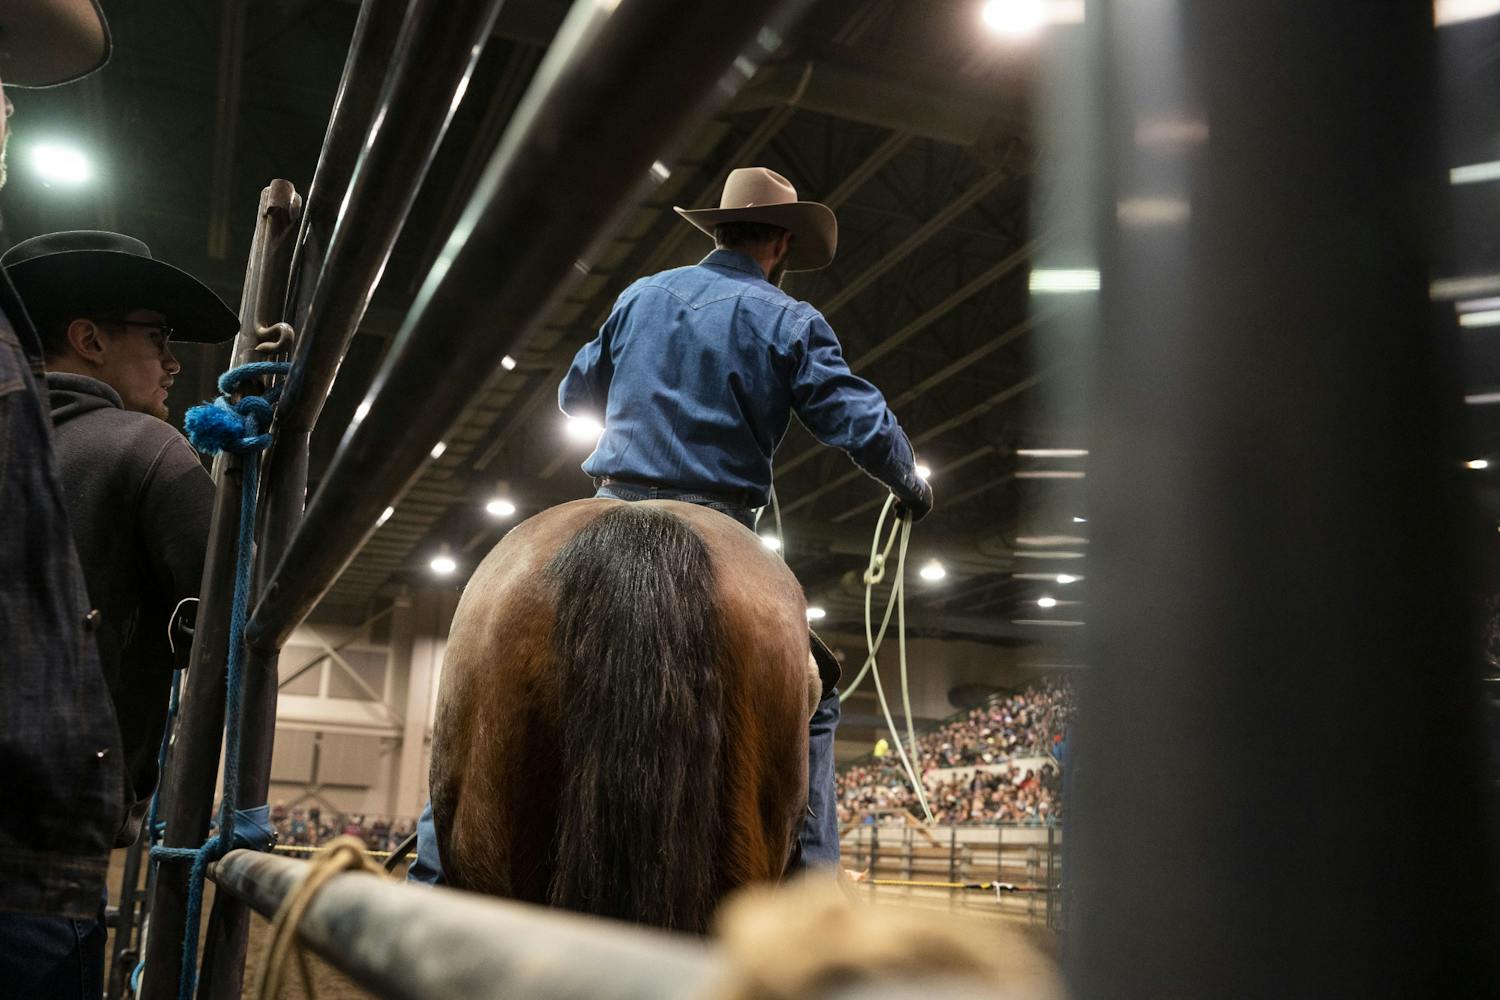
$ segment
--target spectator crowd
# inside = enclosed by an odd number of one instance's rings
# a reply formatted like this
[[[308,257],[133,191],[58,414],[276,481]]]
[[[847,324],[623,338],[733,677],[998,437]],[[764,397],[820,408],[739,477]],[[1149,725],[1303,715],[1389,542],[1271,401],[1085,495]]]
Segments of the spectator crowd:
[[[1066,728],[1073,711],[1073,693],[1068,684],[1046,678],[1018,692],[993,697],[988,703],[918,736],[918,760],[913,762],[919,774],[930,776],[924,782],[935,821],[946,824],[1047,823],[1061,819],[1061,772]],[[920,807],[895,752],[857,762],[839,776],[839,822],[849,823],[868,810],[905,809],[919,816]],[[1048,755],[1055,759],[1034,768],[1000,768],[1013,759]],[[935,769],[979,768],[972,773],[944,778],[929,775]]]
[[[369,851],[387,851],[393,849],[415,830],[416,820],[411,818],[394,819],[383,816],[369,816],[361,813],[325,814],[318,805],[290,808],[278,801],[271,809],[271,822],[278,835],[278,845],[316,847],[340,835],[352,836],[362,841]]]

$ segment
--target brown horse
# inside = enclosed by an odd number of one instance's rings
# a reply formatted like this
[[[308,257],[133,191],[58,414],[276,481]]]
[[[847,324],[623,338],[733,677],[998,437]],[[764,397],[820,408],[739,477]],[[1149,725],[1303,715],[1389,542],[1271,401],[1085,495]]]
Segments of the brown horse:
[[[806,807],[808,722],[820,689],[810,661],[804,597],[791,571],[746,528],[717,511],[678,502],[593,499],[553,507],[516,527],[494,548],[473,575],[453,619],[439,697],[431,770],[432,803],[445,879],[456,887],[676,929],[704,931],[719,899],[738,886],[783,875]]]

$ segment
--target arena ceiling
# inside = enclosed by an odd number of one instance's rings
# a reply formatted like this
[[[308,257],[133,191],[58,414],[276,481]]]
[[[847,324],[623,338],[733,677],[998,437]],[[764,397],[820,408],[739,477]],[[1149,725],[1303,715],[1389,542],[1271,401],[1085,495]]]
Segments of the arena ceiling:
[[[881,386],[932,472],[938,509],[914,534],[915,561],[941,560],[949,575],[937,585],[912,580],[911,632],[1012,645],[1054,640],[1068,630],[1014,622],[1078,619],[1084,582],[1057,586],[1056,574],[1084,577],[1083,479],[1029,477],[1034,471],[1082,473],[1082,460],[1021,457],[1017,449],[1083,447],[1078,359],[1039,354],[1027,273],[1040,239],[1028,224],[1034,154],[1028,130],[1029,53],[982,30],[978,0],[823,0],[731,105],[667,160],[672,173],[591,259],[587,276],[467,410],[417,485],[359,554],[319,609],[320,616],[358,621],[407,582],[430,581],[429,560],[445,544],[470,568],[511,524],[486,514],[484,501],[503,493],[525,514],[592,491],[578,467],[587,450],[564,438],[555,388],[574,351],[594,334],[618,290],[643,273],[698,260],[710,247],[670,207],[714,205],[725,173],[735,165],[767,164],[837,210],[842,231],[838,258],[826,271],[789,277],[786,290],[820,307],[838,331],[853,369]],[[158,255],[202,276],[236,303],[259,189],[274,177],[309,186],[358,6],[349,0],[197,3],[105,0],[117,47],[112,64],[82,85],[16,96],[11,184],[4,198],[6,240],[64,228],[114,228],[146,239]],[[509,0],[344,366],[314,438],[313,479],[325,467],[417,286],[460,210],[461,197],[522,94],[568,4],[554,0]],[[863,595],[857,580],[884,492],[836,452],[819,446],[795,423],[778,453],[776,471],[788,560],[833,627],[855,627]],[[44,187],[24,166],[30,144],[55,136],[74,138],[97,158],[97,181],[81,188]],[[190,354],[173,404],[178,411],[207,394],[225,358],[206,350]],[[1055,609],[1035,605],[1044,593],[1061,600]]]

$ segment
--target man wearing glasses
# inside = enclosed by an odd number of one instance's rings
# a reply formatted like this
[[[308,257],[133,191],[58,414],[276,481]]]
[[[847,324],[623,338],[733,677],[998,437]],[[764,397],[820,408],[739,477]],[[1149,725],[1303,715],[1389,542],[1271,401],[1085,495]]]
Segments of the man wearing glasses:
[[[180,366],[172,351],[172,340],[217,344],[233,337],[240,326],[235,313],[195,277],[152,257],[145,243],[106,232],[65,232],[36,237],[12,247],[0,262],[35,324],[42,344],[58,467],[71,526],[93,609],[101,664],[120,727],[128,818],[116,840],[117,846],[132,843],[157,779],[156,758],[165,723],[173,661],[167,629],[177,604],[198,594],[213,500],[213,483],[183,435],[166,420],[168,394]]]

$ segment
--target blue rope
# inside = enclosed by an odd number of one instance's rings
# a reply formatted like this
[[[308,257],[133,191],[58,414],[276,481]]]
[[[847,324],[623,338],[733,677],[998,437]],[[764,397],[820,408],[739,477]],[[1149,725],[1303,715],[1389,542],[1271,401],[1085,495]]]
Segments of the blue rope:
[[[282,384],[271,387],[263,396],[247,394],[233,404],[226,398],[247,382],[288,373],[290,365],[284,362],[256,362],[229,369],[218,381],[221,398],[189,409],[184,421],[189,442],[202,454],[225,452],[246,456],[242,469],[242,494],[226,674],[224,779],[217,830],[199,848],[151,847],[151,858],[191,861],[178,999],[191,1000],[197,981],[197,949],[206,867],[236,846],[253,846],[264,851],[271,844],[263,835],[256,842],[236,835],[236,819],[248,819],[253,833],[270,832],[268,823],[259,831],[254,830],[256,814],[269,812],[266,807],[240,811],[238,805],[243,686],[243,634],[248,611],[254,543],[255,513],[260,465],[258,454],[272,443],[269,428]]]

